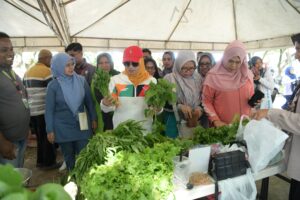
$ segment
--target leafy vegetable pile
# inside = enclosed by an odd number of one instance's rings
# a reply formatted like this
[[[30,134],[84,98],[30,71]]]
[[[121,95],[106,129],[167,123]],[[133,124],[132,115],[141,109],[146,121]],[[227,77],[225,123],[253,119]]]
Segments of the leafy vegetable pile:
[[[194,130],[194,136],[195,134],[194,140],[196,143],[203,144],[208,144],[217,143],[228,144],[236,140],[236,135],[239,125],[239,121],[237,121],[227,126],[218,127],[206,128],[206,129],[200,126],[197,126]],[[248,123],[248,119],[242,122],[244,125]]]
[[[114,199],[126,200],[132,199],[159,200],[164,199],[172,192],[173,186],[172,180],[173,176],[173,157],[181,151],[185,150],[196,144],[207,144],[219,142],[226,144],[234,140],[240,122],[236,122],[231,125],[219,128],[213,128],[205,129],[201,127],[196,127],[194,140],[183,140],[166,138],[158,133],[153,133],[143,136],[141,122],[137,122],[132,120],[129,120],[120,124],[116,129],[102,133],[97,133],[80,153],[76,161],[75,167],[71,174],[75,175],[76,181],[81,190],[81,194],[88,200],[95,199],[103,199],[107,200]]]
[[[73,171],[72,170],[72,175],[75,175],[76,181],[80,184],[81,179],[90,168],[95,165],[99,165],[104,164],[107,154],[114,153],[122,150],[126,150],[130,152],[140,152],[147,145],[147,141],[143,137],[141,122],[137,122],[132,120],[130,120],[120,124],[116,129],[104,132],[104,133],[99,132],[91,139],[86,147],[81,151],[76,160],[75,167]]]
[[[86,147],[82,150],[77,158],[74,170],[72,171],[72,175],[74,175],[77,183],[81,189],[84,196],[89,199],[109,199],[100,195],[99,191],[106,190],[108,187],[112,193],[117,193],[125,187],[129,187],[136,188],[136,184],[145,186],[142,187],[147,187],[149,179],[144,178],[147,177],[151,177],[152,181],[151,185],[159,183],[167,178],[166,177],[173,176],[173,168],[169,166],[169,162],[173,162],[169,158],[169,151],[172,152],[172,157],[173,159],[174,147],[181,149],[186,149],[195,144],[190,140],[174,140],[163,136],[159,133],[153,133],[143,137],[141,122],[137,122],[129,119],[128,121],[121,123],[116,129],[102,133],[98,133],[91,139]],[[129,174],[124,174],[123,171],[129,162],[128,171],[133,166],[132,162],[139,162],[136,160],[141,160],[140,163],[134,165],[134,170],[136,174],[144,174],[142,179],[137,180],[138,176],[128,178]],[[167,142],[164,147],[160,147],[161,151],[158,153],[157,149],[146,155],[154,145],[165,142]],[[155,166],[158,165],[156,174],[160,174],[153,179],[153,172],[150,166]],[[164,192],[158,189],[154,189],[157,196],[167,193],[169,189]],[[134,192],[140,195],[146,191],[140,188]],[[101,180],[97,180],[103,176],[106,181],[99,186]],[[133,178],[137,182],[135,183],[131,182]],[[157,152],[157,159],[155,158],[155,152]],[[143,159],[148,159],[142,163],[141,163]],[[116,179],[122,179],[118,183]],[[149,197],[152,195],[148,194],[145,196]],[[154,163],[145,163],[151,161]],[[151,154],[154,156],[150,158]],[[95,177],[98,177],[96,181]],[[162,171],[159,170],[161,167]],[[117,199],[121,198],[113,198]]]
[[[62,186],[57,184],[51,183],[45,184],[37,188],[36,192],[32,192],[26,189],[22,186],[22,177],[20,173],[15,170],[12,166],[8,165],[0,165],[0,199],[5,200],[40,200],[44,199],[55,200],[71,200],[71,198],[64,190]]]
[[[166,199],[173,189],[173,172],[174,168],[172,159],[179,152],[180,148],[169,142],[164,142],[166,143],[157,144],[152,148],[146,148],[141,152],[139,154],[122,151],[113,156],[109,156],[105,165],[96,166],[84,177],[81,186],[82,191],[87,199],[111,200],[115,199],[124,200],[141,199],[150,200]]]

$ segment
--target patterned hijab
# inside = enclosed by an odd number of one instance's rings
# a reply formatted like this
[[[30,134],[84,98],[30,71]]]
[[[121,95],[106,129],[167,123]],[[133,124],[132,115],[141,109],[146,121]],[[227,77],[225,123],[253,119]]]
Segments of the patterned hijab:
[[[52,58],[51,63],[51,70],[54,77],[58,80],[59,84],[61,87],[65,101],[68,106],[72,112],[74,116],[76,116],[78,112],[78,110],[83,101],[85,95],[84,86],[84,78],[74,72],[73,72],[72,76],[69,76],[65,75],[64,71],[68,61],[72,60],[75,66],[75,59],[67,54],[65,53],[58,53]]]
[[[246,84],[247,80],[253,81],[253,74],[248,68],[248,64],[246,58],[246,51],[245,47],[243,43],[237,40],[235,40],[228,45],[225,50],[222,60],[215,65],[207,74],[205,79],[204,84],[210,86],[210,87],[220,91],[230,91],[235,90],[241,87]],[[241,63],[237,71],[233,72],[228,71],[225,66],[228,64],[229,60],[236,56],[240,57]]]

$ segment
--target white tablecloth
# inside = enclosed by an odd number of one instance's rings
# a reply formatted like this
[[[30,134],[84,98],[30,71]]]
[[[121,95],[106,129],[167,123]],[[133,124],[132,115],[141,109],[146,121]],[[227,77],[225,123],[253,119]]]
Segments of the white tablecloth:
[[[186,189],[185,185],[184,184],[179,182],[180,181],[175,181],[175,183],[174,196],[170,194],[169,200],[174,199],[173,197],[175,196],[176,200],[191,200],[202,197],[212,194],[214,194],[215,189],[215,185],[213,184],[202,186],[196,186],[192,189],[190,190]],[[263,170],[262,170],[256,174],[254,174],[254,179],[256,180],[260,180],[264,178],[272,176],[285,171],[286,167],[283,161],[280,162],[272,166],[269,166]]]

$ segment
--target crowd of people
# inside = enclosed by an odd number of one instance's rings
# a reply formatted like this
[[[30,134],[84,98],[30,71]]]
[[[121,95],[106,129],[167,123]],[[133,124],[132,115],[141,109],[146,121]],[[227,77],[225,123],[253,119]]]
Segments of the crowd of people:
[[[300,107],[297,103],[300,94],[298,85],[289,95],[288,111],[272,109],[272,92],[274,88],[274,83],[270,69],[263,67],[263,59],[259,57],[253,57],[247,60],[247,51],[244,44],[237,40],[228,44],[220,61],[216,63],[211,53],[207,52],[198,52],[197,56],[190,50],[179,51],[176,59],[172,51],[165,51],[162,57],[163,67],[159,68],[149,49],[142,49],[136,45],[125,48],[122,62],[126,70],[120,72],[115,70],[113,58],[107,53],[102,53],[97,56],[97,66],[92,66],[83,57],[83,49],[81,43],[70,43],[64,51],[53,56],[49,50],[43,48],[38,55],[38,62],[27,70],[22,81],[15,73],[12,68],[14,57],[13,47],[10,38],[7,34],[0,32],[0,86],[1,90],[0,107],[0,164],[10,163],[16,167],[23,167],[27,135],[31,131],[37,135],[37,167],[44,168],[54,168],[61,165],[56,160],[56,145],[60,146],[68,170],[73,170],[75,163],[75,157],[86,146],[94,131],[114,129],[118,124],[129,119],[141,121],[146,134],[151,132],[153,118],[144,116],[144,111],[147,107],[145,100],[145,94],[151,82],[156,83],[158,79],[164,79],[174,84],[177,101],[172,104],[167,104],[162,108],[156,108],[166,128],[162,134],[172,138],[183,136],[187,133],[192,134],[191,130],[198,125],[205,127],[219,127],[227,125],[233,122],[235,116],[248,115],[256,119],[267,118],[291,134],[288,168],[288,174],[292,179],[290,194],[290,199],[300,199],[300,160],[297,155],[300,151],[300,114]],[[97,68],[107,72],[110,76],[109,91],[111,95],[105,96],[95,87],[93,77]],[[296,50],[296,57],[300,62],[300,33],[292,37]],[[263,93],[264,97],[255,99],[254,105],[248,102],[256,95],[257,91]]]

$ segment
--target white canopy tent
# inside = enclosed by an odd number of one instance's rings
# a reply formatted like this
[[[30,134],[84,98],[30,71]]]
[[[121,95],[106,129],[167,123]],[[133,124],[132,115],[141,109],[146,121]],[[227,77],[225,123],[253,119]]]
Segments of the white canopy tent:
[[[161,50],[168,49],[174,50],[183,49],[215,51],[223,50],[230,41],[238,39],[244,42],[249,50],[285,47],[292,46],[290,35],[300,32],[300,0],[0,0],[0,30],[9,34],[12,38],[14,46],[24,51],[45,48],[61,51],[68,43],[75,41],[80,42],[86,50],[95,51],[125,48],[130,45],[138,45],[145,48]]]

